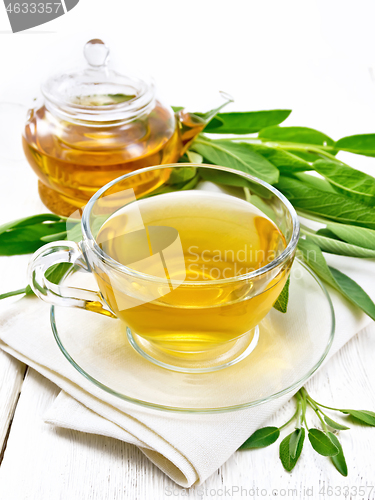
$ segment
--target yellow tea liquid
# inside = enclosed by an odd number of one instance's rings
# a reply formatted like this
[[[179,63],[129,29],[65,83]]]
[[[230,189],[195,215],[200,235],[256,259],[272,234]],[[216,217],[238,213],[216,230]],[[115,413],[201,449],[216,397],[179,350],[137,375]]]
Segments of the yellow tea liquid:
[[[255,327],[271,309],[286,282],[286,271],[274,272],[266,277],[225,282],[219,280],[240,276],[264,266],[280,254],[286,247],[285,239],[275,224],[253,205],[243,200],[224,194],[198,190],[169,193],[144,199],[128,205],[113,215],[103,225],[97,235],[96,239],[103,251],[112,258],[132,269],[154,276],[160,276],[160,261],[164,269],[167,283],[130,277],[125,278],[113,270],[113,276],[95,269],[97,279],[102,295],[118,317],[122,319],[133,332],[168,352],[182,357],[208,351],[242,336]],[[174,288],[173,281],[178,281]]]
[[[56,118],[44,106],[32,111],[23,135],[23,146],[28,161],[39,177],[39,192],[42,200],[47,207],[60,215],[70,216],[76,209],[84,206],[97,190],[112,180],[135,170],[149,166],[176,162],[182,153],[185,143],[200,131],[203,125],[187,120],[184,126],[178,127],[170,110],[157,103],[150,115],[127,124],[108,127],[78,125]],[[129,187],[133,188],[137,194],[145,194],[163,183],[166,179],[160,177],[161,170],[139,175],[129,181]],[[79,102],[92,106],[96,103],[90,102]],[[97,105],[103,106],[103,101],[98,101]]]

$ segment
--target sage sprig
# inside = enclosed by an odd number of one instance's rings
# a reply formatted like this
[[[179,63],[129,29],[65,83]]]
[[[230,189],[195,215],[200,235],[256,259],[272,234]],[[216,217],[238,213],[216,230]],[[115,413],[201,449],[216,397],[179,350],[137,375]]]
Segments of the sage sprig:
[[[352,410],[329,407],[317,402],[310,396],[305,388],[301,388],[295,395],[296,409],[292,417],[280,427],[265,427],[257,430],[243,443],[239,450],[245,450],[266,447],[277,441],[280,436],[280,431],[294,421],[295,429],[282,440],[279,446],[279,457],[285,470],[289,472],[294,468],[301,454],[305,439],[305,434],[307,430],[308,439],[313,449],[319,454],[329,458],[340,474],[347,477],[348,471],[343,449],[338,437],[339,433],[350,428],[346,425],[336,422],[324,412],[322,408],[352,417],[351,422],[365,423],[370,426],[375,426],[375,413],[367,410]],[[322,428],[309,427],[307,420],[307,408],[314,411],[320,422]]]
[[[0,226],[0,256],[8,256],[32,253],[48,242],[65,239],[67,234],[66,227],[66,219],[54,214],[40,214],[16,220]]]

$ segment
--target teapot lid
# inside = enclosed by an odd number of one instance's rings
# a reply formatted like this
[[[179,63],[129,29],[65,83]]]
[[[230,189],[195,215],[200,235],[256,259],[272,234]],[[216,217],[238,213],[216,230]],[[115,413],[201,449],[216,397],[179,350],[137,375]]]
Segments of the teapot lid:
[[[93,126],[113,125],[130,121],[150,112],[154,106],[155,92],[154,83],[134,76],[120,74],[108,66],[109,50],[108,46],[101,39],[92,39],[84,45],[84,55],[88,65],[84,70],[70,73],[63,73],[49,78],[42,86],[42,92],[46,100],[46,107],[52,112],[69,121],[82,122],[91,122]]]

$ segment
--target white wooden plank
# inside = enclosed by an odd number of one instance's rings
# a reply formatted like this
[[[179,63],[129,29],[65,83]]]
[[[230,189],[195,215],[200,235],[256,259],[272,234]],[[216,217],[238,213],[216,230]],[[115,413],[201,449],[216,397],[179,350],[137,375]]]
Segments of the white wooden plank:
[[[42,416],[58,393],[58,388],[31,369],[25,380],[22,393],[15,416],[0,472],[0,498],[8,500],[34,499],[39,500],[78,499],[83,500],[90,499],[101,500],[105,499],[142,498],[134,493],[138,491],[147,498],[163,498],[163,494],[156,496],[153,491],[163,491],[164,476],[156,467],[152,465],[136,447],[113,439],[61,429],[56,429],[44,423]]]
[[[2,453],[6,440],[10,423],[12,419],[21,389],[26,368],[26,366],[3,351],[0,351],[0,463],[1,461]]]
[[[136,447],[108,438],[61,429],[56,429],[43,423],[43,414],[59,391],[56,387],[31,369],[26,377],[2,464],[0,468],[0,497],[9,500],[50,500],[65,499],[74,500],[133,499],[190,498],[199,499],[219,496],[222,490],[223,498],[240,497],[241,487],[247,491],[247,497],[255,496],[258,487],[258,498],[271,498],[284,495],[288,498],[307,499],[307,488],[312,489],[314,499],[328,498],[318,493],[323,485],[342,489],[339,498],[345,498],[343,487],[357,488],[374,483],[373,462],[373,451],[375,444],[375,429],[353,425],[351,430],[340,434],[347,459],[349,471],[348,479],[339,475],[327,458],[318,456],[307,441],[301,459],[292,473],[286,473],[279,462],[277,444],[265,449],[246,452],[238,452],[201,486],[192,488],[187,492],[177,486],[147,460]],[[375,409],[375,370],[373,360],[375,349],[375,331],[373,327],[355,338],[336,355],[315,377],[308,385],[311,395],[323,403],[346,407]],[[280,425],[292,415],[293,407],[290,403],[271,419],[270,424]],[[310,412],[308,421],[315,422],[314,417]],[[284,434],[292,431],[290,427]],[[375,498],[367,495],[363,498]]]

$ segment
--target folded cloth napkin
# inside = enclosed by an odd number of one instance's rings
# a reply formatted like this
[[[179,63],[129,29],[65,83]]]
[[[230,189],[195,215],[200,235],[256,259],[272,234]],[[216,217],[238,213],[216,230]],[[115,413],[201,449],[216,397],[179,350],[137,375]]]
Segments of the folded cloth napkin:
[[[254,408],[221,414],[180,414],[147,409],[125,402],[95,386],[74,369],[60,351],[52,335],[49,317],[49,307],[38,299],[29,297],[20,300],[5,309],[0,316],[0,348],[32,367],[60,387],[61,391],[45,416],[46,422],[58,426],[112,437],[137,445],[149,459],[178,484],[185,487],[201,483],[217,470],[258,427],[290,398],[291,394]],[[335,339],[329,355],[333,354],[347,341],[372,321],[334,291],[330,290],[335,309],[337,322]],[[360,283],[370,296],[375,300],[375,261],[333,256],[327,256],[329,263],[338,268]]]

